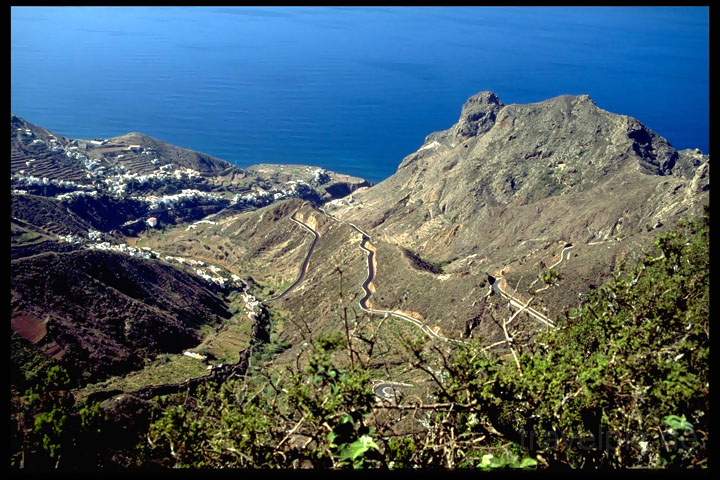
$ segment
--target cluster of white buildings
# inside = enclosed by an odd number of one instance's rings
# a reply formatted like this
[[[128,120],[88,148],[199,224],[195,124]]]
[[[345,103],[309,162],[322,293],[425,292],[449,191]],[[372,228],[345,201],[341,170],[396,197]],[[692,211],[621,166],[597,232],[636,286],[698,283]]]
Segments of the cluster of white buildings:
[[[244,306],[248,313],[248,318],[253,321],[254,321],[260,312],[261,306],[261,302],[257,300],[254,296],[247,291],[242,292],[242,298],[244,302]]]
[[[158,258],[158,253],[148,249],[141,249],[124,244],[115,244],[105,241],[106,242],[92,243],[85,247],[91,250],[99,250],[125,254],[134,257],[149,259]]]
[[[56,198],[62,201],[69,201],[81,196],[96,196],[104,190],[116,197],[128,197],[147,203],[150,211],[172,207],[186,201],[199,201],[223,204],[223,206],[238,205],[258,208],[283,199],[311,195],[315,192],[313,188],[308,182],[290,180],[281,187],[268,190],[256,187],[253,191],[232,196],[190,188],[183,188],[179,193],[168,195],[129,195],[134,187],[160,187],[169,182],[190,187],[198,180],[203,178],[199,171],[186,167],[174,168],[172,163],[159,166],[153,172],[144,174],[126,172],[125,165],[109,166],[104,165],[101,159],[89,157],[80,151],[80,145],[76,140],[62,147],[53,136],[50,140],[52,148],[63,150],[66,156],[82,161],[88,179],[92,179],[92,184],[82,184],[72,181],[37,177],[30,175],[24,175],[24,170],[12,176],[16,190],[22,190],[22,187],[51,185],[77,191],[60,194]],[[314,170],[311,182],[318,185],[328,182],[331,178],[326,170],[319,168]],[[139,151],[142,155],[155,156],[154,150],[143,148],[139,145],[129,145],[126,150]],[[20,129],[24,135],[33,136],[31,129]],[[88,142],[94,145],[100,145],[107,141],[94,140]],[[156,166],[160,160],[154,157],[150,162]],[[30,159],[27,163],[29,167],[34,160]]]
[[[49,135],[49,145],[41,138],[34,138],[31,144],[45,144],[54,152],[62,151],[69,158],[81,161],[86,174],[86,178],[93,181],[96,185],[82,184],[65,180],[53,179],[45,177],[41,178],[31,175],[25,175],[25,170],[21,170],[10,178],[20,186],[40,186],[49,185],[80,190],[103,190],[107,189],[110,194],[120,197],[125,196],[129,186],[161,186],[168,181],[192,182],[202,177],[199,171],[188,168],[173,168],[172,164],[162,165],[153,172],[147,174],[127,173],[124,165],[113,166],[104,164],[101,158],[91,158],[79,148],[81,144],[77,140],[65,145],[60,145],[57,138]],[[152,149],[144,149],[139,145],[129,145],[126,150],[139,151],[145,155],[157,155]],[[23,136],[34,137],[34,133],[28,128],[17,128]],[[106,143],[107,140],[93,140],[85,142],[97,146]],[[27,167],[31,167],[36,159],[29,159],[25,162]],[[156,166],[159,159],[155,158],[150,162]],[[64,197],[59,200],[64,200],[73,197]],[[119,154],[117,158],[124,156]]]
[[[67,243],[76,244],[82,244],[86,242],[87,241],[83,238],[72,234],[67,234],[69,235],[59,235],[58,238],[62,241]]]
[[[84,154],[78,151],[78,147],[72,146],[65,150],[65,154],[68,158],[72,158],[83,161],[83,164],[87,167],[85,168],[91,169],[96,166],[100,162],[96,159],[90,159]],[[90,165],[90,167],[87,166]]]
[[[236,275],[230,274],[222,268],[214,265],[209,265],[203,261],[167,255],[163,255],[147,247],[138,248],[125,244],[114,244],[106,241],[90,243],[85,239],[72,235],[68,235],[60,238],[70,243],[81,244],[86,244],[86,248],[92,250],[98,250],[114,252],[145,259],[161,259],[166,261],[180,264],[193,266],[193,272],[207,282],[216,284],[223,287],[228,286],[233,286],[242,287],[246,284]],[[88,235],[90,241],[96,241],[101,239],[101,233],[93,230],[91,230]]]
[[[167,261],[174,261],[181,264],[187,264],[195,266],[194,271],[199,277],[203,278],[207,282],[216,284],[222,287],[231,286],[243,288],[247,285],[235,274],[231,274],[224,269],[215,265],[209,265],[204,262],[186,258],[167,256],[162,257]]]
[[[171,256],[168,255],[163,257],[164,260],[181,264],[181,265],[185,265],[185,264],[193,266],[205,266],[206,264],[204,261]]]
[[[21,186],[53,186],[61,188],[73,188],[81,190],[92,190],[95,188],[90,185],[80,184],[76,182],[68,180],[53,179],[46,177],[38,177],[31,175],[26,175],[20,173],[11,175],[11,180]]]
[[[217,222],[205,219],[203,219],[192,223],[186,228],[186,232],[192,229],[196,229],[198,225],[203,224],[217,225]]]
[[[300,197],[304,195],[312,194],[314,190],[309,184],[303,181],[298,181],[293,180],[286,182],[285,186],[286,187],[273,194],[275,200],[293,197]]]
[[[109,191],[116,196],[122,196],[126,194],[129,186],[139,187],[146,186],[160,186],[164,183],[170,180],[177,181],[192,181],[201,177],[200,173],[193,169],[182,167],[184,168],[173,169],[171,164],[167,164],[161,166],[153,172],[145,174],[131,173],[122,173],[109,176],[103,180]],[[153,165],[157,163],[157,159],[154,159]]]
[[[208,268],[195,268],[194,271],[199,277],[203,278],[207,282],[216,284],[222,287],[231,286],[242,288],[246,285],[236,274],[230,274],[222,268],[212,265],[203,264]],[[185,263],[189,263],[193,260],[187,259],[183,259]],[[164,257],[165,261],[170,257]]]
[[[58,143],[58,142],[57,138],[51,135],[50,138],[50,143],[49,147],[51,151],[55,152],[62,151],[63,149]]]
[[[100,231],[94,230],[93,231],[92,229],[88,231],[88,237],[90,241],[96,241],[101,240],[103,235]]]
[[[328,173],[325,169],[318,169],[314,171],[312,182],[317,185],[322,185],[332,180]]]
[[[180,263],[185,263],[194,265],[201,264],[203,268],[195,268],[194,270],[196,274],[208,282],[214,283],[221,286],[233,286],[241,288],[246,286],[239,276],[231,274],[224,269],[215,265],[209,265],[204,262],[176,257],[164,257],[165,260],[180,260]]]
[[[199,276],[208,282],[217,284],[221,286],[225,286],[226,279],[219,275],[213,275],[209,273],[205,270],[201,268],[197,268],[193,271]]]
[[[67,201],[72,200],[79,197],[86,196],[93,197],[93,198],[97,197],[98,193],[96,190],[89,190],[91,191],[83,190],[77,190],[75,191],[69,192],[57,195],[55,198],[61,201]]]
[[[228,199],[220,194],[211,192],[202,191],[195,189],[183,189],[180,193],[162,196],[151,195],[145,196],[135,196],[131,198],[148,203],[151,211],[174,206],[189,200],[193,201],[200,200],[230,203]]]
[[[299,197],[312,194],[314,190],[309,184],[303,181],[296,181],[292,180],[285,183],[284,187],[279,189],[267,190],[258,188],[251,192],[243,194],[236,194],[233,198],[231,204],[247,205],[257,207],[262,207],[276,201],[288,198]]]

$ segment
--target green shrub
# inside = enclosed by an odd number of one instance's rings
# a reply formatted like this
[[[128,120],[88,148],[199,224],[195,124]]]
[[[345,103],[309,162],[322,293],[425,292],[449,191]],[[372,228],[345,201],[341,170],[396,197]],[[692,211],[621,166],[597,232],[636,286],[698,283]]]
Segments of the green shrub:
[[[587,300],[519,356],[520,373],[514,361],[488,353],[479,342],[469,342],[430,368],[425,345],[408,339],[408,348],[416,354],[411,363],[431,377],[431,396],[439,403],[410,413],[379,421],[377,404],[370,383],[370,371],[360,363],[347,369],[347,339],[339,331],[317,338],[304,366],[281,371],[270,369],[268,357],[245,378],[201,390],[192,400],[168,408],[150,429],[149,441],[156,452],[165,453],[173,466],[245,467],[388,468],[445,467],[490,470],[502,469],[565,468],[703,467],[707,465],[709,394],[709,268],[708,218],[685,222],[656,241],[657,252],[615,274],[614,278],[588,295]],[[395,434],[397,418],[412,419],[412,428]],[[543,280],[550,284],[559,277],[550,270]]]
[[[510,363],[485,357],[471,346],[457,355],[450,370],[452,381],[445,387],[447,400],[476,407],[499,431],[534,454],[540,454],[553,465],[560,464],[575,467],[660,467],[669,465],[687,467],[703,465],[707,457],[707,423],[709,379],[708,362],[709,352],[708,217],[701,221],[684,222],[676,231],[661,236],[656,243],[661,255],[644,259],[638,265],[591,293],[587,302],[556,329],[544,335],[531,350],[520,357],[522,376]],[[693,435],[682,434],[681,448],[669,443],[664,432],[668,415],[678,415],[694,425]]]

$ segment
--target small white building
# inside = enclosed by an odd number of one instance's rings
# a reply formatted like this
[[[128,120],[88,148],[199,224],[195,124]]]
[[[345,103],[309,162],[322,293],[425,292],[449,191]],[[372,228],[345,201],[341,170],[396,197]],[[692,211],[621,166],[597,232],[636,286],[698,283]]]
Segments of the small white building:
[[[203,355],[199,354],[195,352],[188,351],[184,351],[183,354],[183,355],[203,361],[207,359],[207,357]]]
[[[146,219],[146,223],[149,227],[154,228],[156,227],[158,223],[158,219],[155,217],[150,217]]]

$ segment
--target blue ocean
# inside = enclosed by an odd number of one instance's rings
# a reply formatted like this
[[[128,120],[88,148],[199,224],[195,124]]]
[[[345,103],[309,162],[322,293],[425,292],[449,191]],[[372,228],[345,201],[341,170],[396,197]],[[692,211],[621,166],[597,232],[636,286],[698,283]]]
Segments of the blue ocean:
[[[505,103],[530,103],[563,94],[588,94],[604,109],[636,117],[680,148],[709,149],[709,12],[708,7],[560,7],[527,7],[249,8],[12,7],[11,12],[11,106],[13,113],[66,136],[81,138],[111,137],[135,130],[245,166],[265,162],[310,164],[379,181],[393,173],[403,157],[417,149],[427,134],[455,123],[464,100],[477,91],[494,90]]]

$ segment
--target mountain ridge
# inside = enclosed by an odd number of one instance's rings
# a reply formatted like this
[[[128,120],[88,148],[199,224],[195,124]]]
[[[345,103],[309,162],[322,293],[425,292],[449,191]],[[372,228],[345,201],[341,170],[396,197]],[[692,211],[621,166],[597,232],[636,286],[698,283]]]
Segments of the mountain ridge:
[[[613,114],[599,108],[588,95],[565,95],[532,104],[504,104],[494,93],[485,91],[471,97],[464,105],[458,122],[446,130],[429,134],[420,149],[404,158],[395,174],[372,188],[353,195],[354,211],[347,209],[337,211],[339,215],[373,228],[408,213],[409,194],[427,207],[430,217],[450,216],[449,221],[456,224],[477,213],[478,208],[529,204],[555,196],[587,191],[608,180],[629,178],[637,173],[690,180],[700,184],[706,173],[709,156],[690,150],[676,150],[663,138],[631,116]],[[373,208],[359,209],[357,201],[370,203]],[[375,220],[360,219],[362,214]],[[351,200],[332,202],[341,205]],[[385,197],[385,207],[380,199]]]
[[[160,263],[171,278],[189,274],[199,282],[240,289],[268,302],[276,317],[276,337],[289,347],[278,355],[277,363],[290,362],[300,353],[306,335],[316,336],[336,326],[337,299],[354,311],[360,325],[371,324],[377,312],[401,312],[400,322],[455,342],[479,337],[489,345],[503,345],[505,335],[495,319],[507,309],[532,300],[534,316],[519,315],[512,336],[530,344],[542,327],[537,319],[556,318],[580,302],[588,290],[610,276],[618,265],[641,254],[657,233],[702,210],[709,191],[709,156],[696,151],[674,149],[669,142],[634,118],[602,110],[588,95],[565,95],[532,104],[505,104],[495,93],[484,91],[470,97],[463,105],[457,122],[445,130],[430,133],[417,151],[403,158],[395,174],[376,185],[308,166],[262,164],[226,172],[224,162],[202,172],[193,168],[200,154],[186,153],[135,133],[87,144],[58,137],[39,127],[30,137],[19,119],[14,120],[13,181],[13,276],[23,278],[24,258],[57,250],[82,260],[94,248],[129,257],[143,265]],[[59,173],[57,178],[26,187],[21,164],[35,150],[50,157],[42,168]],[[371,312],[357,303],[366,286],[371,291]],[[79,316],[64,326],[82,334]],[[97,284],[79,282],[91,292],[103,290]],[[74,172],[67,164],[85,173],[85,178],[66,177]],[[367,251],[372,251],[372,271],[368,266]],[[289,284],[298,287],[279,296]],[[395,352],[386,361],[398,361]]]

